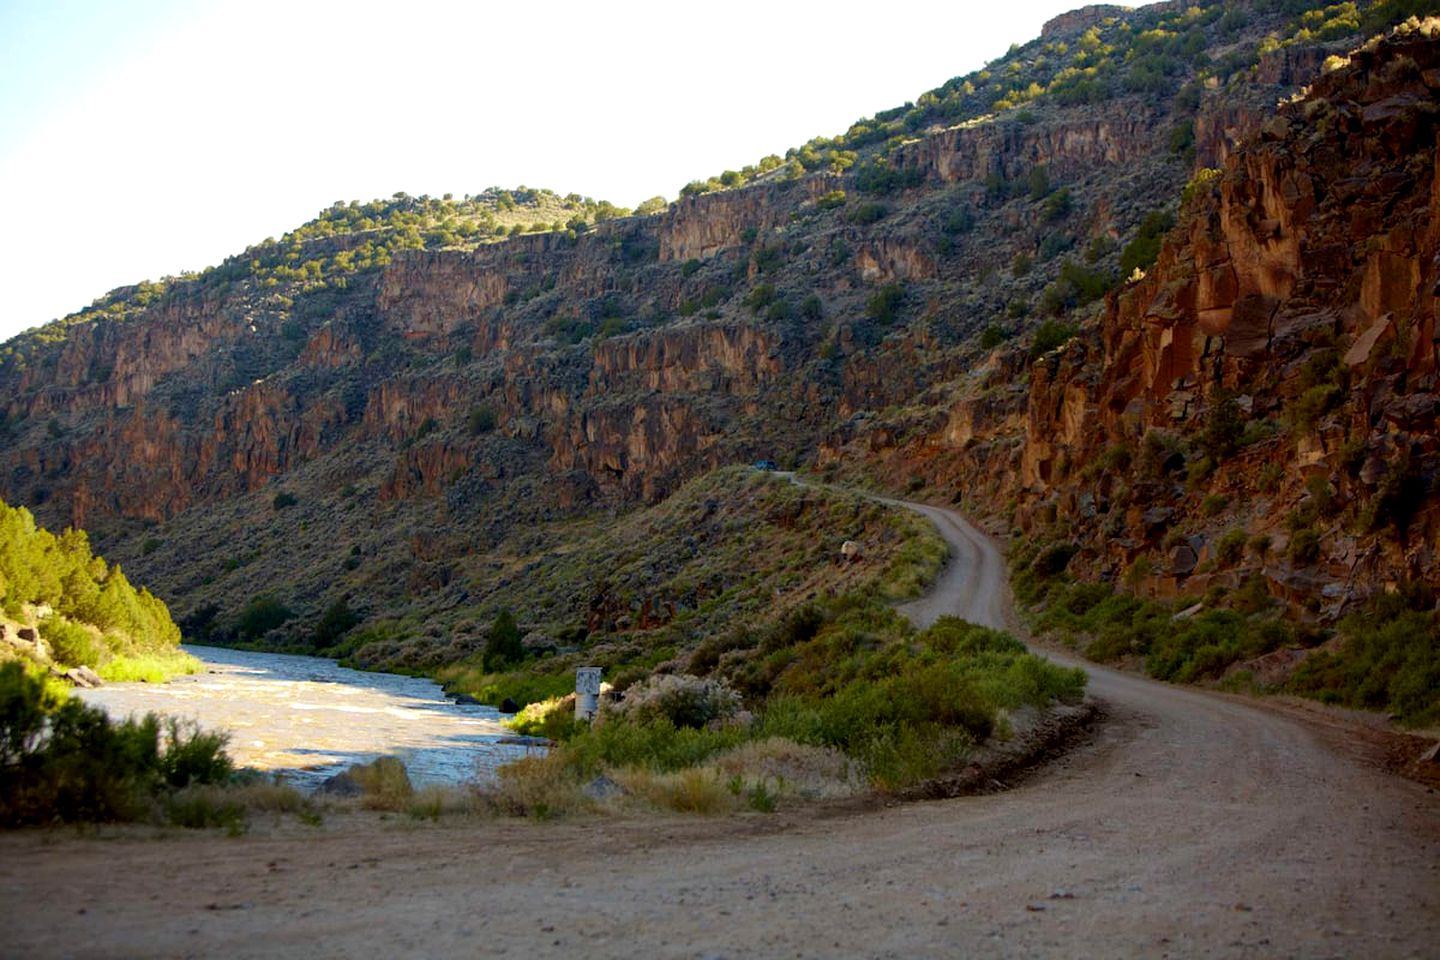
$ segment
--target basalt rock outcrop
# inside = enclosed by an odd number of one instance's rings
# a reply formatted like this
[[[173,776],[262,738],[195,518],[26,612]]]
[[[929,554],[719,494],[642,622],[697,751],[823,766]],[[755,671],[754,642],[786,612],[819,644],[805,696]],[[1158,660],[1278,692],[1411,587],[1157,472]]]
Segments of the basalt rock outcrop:
[[[1366,48],[1316,81],[1305,98],[1286,105],[1197,192],[1149,275],[1111,299],[1100,325],[1033,367],[1025,448],[1020,462],[1021,528],[1037,525],[1046,510],[1072,524],[1086,550],[1080,564],[1112,574],[1142,554],[1157,555],[1155,589],[1199,594],[1228,570],[1214,560],[1219,537],[1233,528],[1265,541],[1269,551],[1252,559],[1277,594],[1334,613],[1366,593],[1409,580],[1436,583],[1440,508],[1434,495],[1440,470],[1435,299],[1440,272],[1436,144],[1440,128],[1440,43],[1419,30]],[[1211,561],[1204,570],[1176,551],[1181,547]],[[1110,469],[1086,475],[1085,465],[1109,462]],[[1317,549],[1291,547],[1312,537]]]

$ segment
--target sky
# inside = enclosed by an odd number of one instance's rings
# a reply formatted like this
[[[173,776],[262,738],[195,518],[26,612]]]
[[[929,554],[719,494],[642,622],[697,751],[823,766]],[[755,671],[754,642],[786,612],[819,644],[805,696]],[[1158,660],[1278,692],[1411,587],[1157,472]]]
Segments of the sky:
[[[477,193],[491,186],[546,187],[632,207],[652,195],[674,199],[682,185],[846,129],[854,120],[903,103],[1036,37],[1045,21],[1082,0],[1009,0],[998,5],[907,0],[812,3],[740,0],[723,3],[424,0],[380,3],[354,0],[0,0],[0,183],[6,228],[0,231],[0,340],[76,310],[118,286],[203,268],[304,223],[336,200]]]

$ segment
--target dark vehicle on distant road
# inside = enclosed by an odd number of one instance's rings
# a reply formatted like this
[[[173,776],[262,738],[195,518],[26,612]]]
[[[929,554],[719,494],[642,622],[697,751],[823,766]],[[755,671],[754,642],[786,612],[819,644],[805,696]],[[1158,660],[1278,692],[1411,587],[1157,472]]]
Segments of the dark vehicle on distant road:
[[[775,461],[768,459],[756,460],[752,465],[753,469],[760,471],[777,471],[778,467]]]

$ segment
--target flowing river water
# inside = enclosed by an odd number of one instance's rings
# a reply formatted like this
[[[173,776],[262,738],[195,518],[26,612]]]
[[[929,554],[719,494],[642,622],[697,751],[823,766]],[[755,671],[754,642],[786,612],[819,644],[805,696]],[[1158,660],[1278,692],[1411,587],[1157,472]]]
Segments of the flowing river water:
[[[76,693],[118,718],[151,712],[193,720],[205,729],[230,733],[229,753],[238,766],[285,773],[289,782],[308,790],[353,763],[368,762],[384,754],[402,758],[416,786],[490,779],[499,766],[537,750],[500,724],[503,717],[494,707],[457,704],[445,697],[437,683],[423,679],[353,670],[319,658],[187,645],[186,650],[203,662],[202,672],[163,684],[117,683]]]

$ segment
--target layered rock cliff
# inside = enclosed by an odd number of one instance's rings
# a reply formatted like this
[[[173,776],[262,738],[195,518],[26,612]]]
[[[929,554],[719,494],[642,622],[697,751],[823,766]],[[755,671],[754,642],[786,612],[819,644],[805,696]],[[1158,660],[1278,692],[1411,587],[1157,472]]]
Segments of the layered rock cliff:
[[[1190,184],[1179,221],[1147,275],[1107,297],[1104,311],[1075,338],[1030,365],[1028,388],[1016,385],[1015,354],[998,353],[957,385],[944,421],[915,422],[910,431],[849,430],[832,436],[825,458],[836,464],[867,443],[892,479],[940,486],[982,513],[1008,501],[1007,528],[1080,545],[1073,572],[1114,580],[1125,574],[1145,593],[1199,597],[1258,573],[1275,596],[1328,619],[1341,615],[1367,596],[1408,583],[1440,584],[1437,409],[1435,298],[1440,272],[1436,168],[1440,115],[1440,30],[1430,21],[1384,42],[1371,43],[1315,80],[1305,96],[1284,104],[1252,138]]]
[[[456,249],[404,249],[370,270],[278,286],[242,271],[223,283],[190,282],[126,319],[87,319],[0,362],[0,492],[54,524],[86,524],[110,553],[166,590],[182,614],[213,603],[230,614],[267,584],[308,617],[338,594],[359,593],[436,623],[464,616],[486,585],[524,575],[542,539],[536,530],[665,498],[686,479],[718,466],[761,458],[874,475],[993,515],[1007,511],[1020,530],[1064,519],[1087,547],[1077,566],[1109,576],[1156,552],[1172,530],[1202,559],[1218,529],[1190,521],[1207,497],[1229,497],[1269,530],[1302,494],[1292,471],[1261,501],[1252,487],[1267,458],[1290,456],[1335,488],[1329,504],[1381,501],[1431,469],[1423,426],[1434,375],[1431,60],[1416,38],[1412,69],[1372,52],[1317,82],[1314,95],[1274,113],[1275,100],[1318,73],[1326,48],[1295,43],[1220,76],[1201,59],[1169,61],[1160,94],[1117,79],[1103,99],[1048,99],[899,138],[800,177],[784,166],[738,189],[684,198],[657,216],[629,217]],[[1066,347],[1029,364],[1029,337],[1052,314],[1074,322],[1101,308],[1074,291],[1109,284],[1142,220],[1169,209],[1197,167],[1224,163],[1220,179],[1198,181],[1177,231],[1146,278],[1105,303],[1102,319]],[[1267,566],[1278,589],[1308,575],[1331,584],[1346,562],[1345,595],[1391,576],[1432,576],[1424,540],[1377,530],[1325,542],[1325,563]],[[1130,13],[1107,7],[1077,11],[1012,57],[1018,71],[1033,70],[1092,27],[1116,44],[1152,26],[1171,37],[1220,35],[1219,17],[1160,6]],[[1144,461],[1145,444],[1181,447],[1224,398],[1265,432],[1217,455],[1205,473],[1188,450],[1151,477],[1089,464]],[[1232,48],[1256,41],[1278,15],[1257,12],[1248,33],[1223,35]],[[1202,581],[1161,561],[1166,590],[1195,590]],[[1302,432],[1289,424],[1301,401],[1322,408]],[[324,256],[364,246],[335,240]]]

